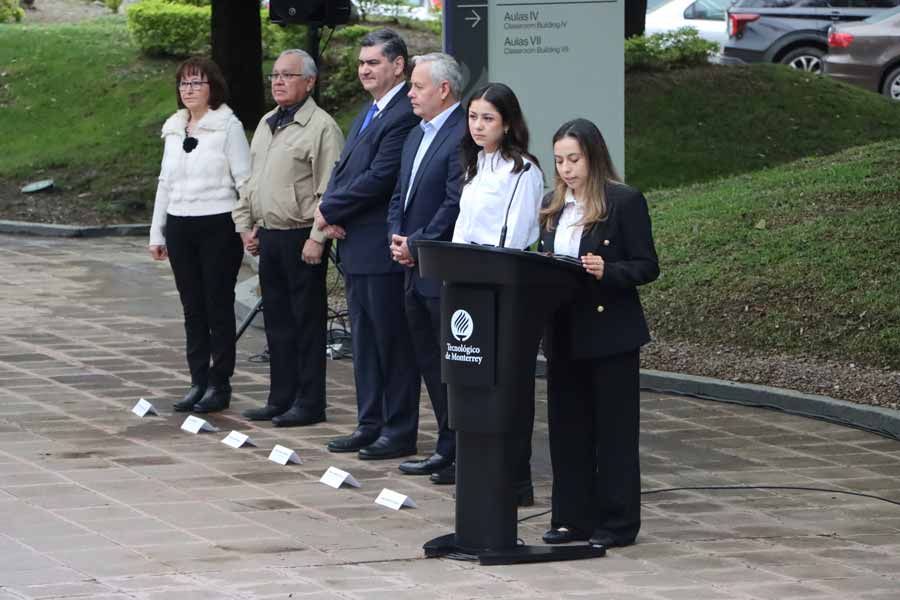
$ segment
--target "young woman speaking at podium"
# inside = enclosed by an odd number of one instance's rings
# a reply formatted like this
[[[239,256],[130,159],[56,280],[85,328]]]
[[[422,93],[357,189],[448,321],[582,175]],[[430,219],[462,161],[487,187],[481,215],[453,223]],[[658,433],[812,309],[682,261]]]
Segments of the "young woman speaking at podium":
[[[529,132],[516,95],[509,87],[501,83],[490,83],[472,94],[467,109],[469,135],[461,142],[464,182],[460,198],[460,212],[455,225],[452,241],[458,243],[472,243],[520,249],[528,248],[539,236],[538,218],[543,190],[543,176],[536,158],[529,153]],[[531,437],[530,433],[522,437],[512,477],[518,505],[525,506],[533,505],[533,488],[530,469]]]
[[[640,527],[639,408],[639,349],[651,339],[636,287],[656,280],[659,270],[647,203],[641,192],[619,182],[603,136],[592,122],[580,118],[563,124],[553,137],[556,172],[556,188],[545,197],[541,217],[541,245],[544,252],[580,259],[586,275],[573,300],[563,307],[550,322],[544,344],[548,359],[548,418],[553,480],[551,529],[542,536],[546,544],[585,540],[609,547],[633,544]]]

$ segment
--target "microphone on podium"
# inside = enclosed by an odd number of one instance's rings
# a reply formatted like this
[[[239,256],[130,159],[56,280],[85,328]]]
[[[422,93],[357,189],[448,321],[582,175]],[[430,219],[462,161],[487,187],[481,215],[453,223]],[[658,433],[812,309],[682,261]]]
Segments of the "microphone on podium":
[[[503,248],[505,247],[505,243],[507,232],[507,226],[508,218],[512,203],[521,178],[531,167],[533,163],[526,162],[522,170],[517,177],[514,187],[507,206],[503,225],[500,236],[498,247]]]

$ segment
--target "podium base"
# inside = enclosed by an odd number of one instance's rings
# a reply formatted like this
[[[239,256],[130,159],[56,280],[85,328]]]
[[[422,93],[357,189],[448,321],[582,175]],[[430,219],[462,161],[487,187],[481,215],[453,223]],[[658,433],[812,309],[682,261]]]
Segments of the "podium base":
[[[426,558],[443,557],[460,560],[477,560],[482,565],[500,565],[577,560],[604,557],[607,549],[603,546],[588,545],[546,546],[525,545],[499,550],[465,548],[457,544],[456,534],[449,534],[432,539],[423,545]]]

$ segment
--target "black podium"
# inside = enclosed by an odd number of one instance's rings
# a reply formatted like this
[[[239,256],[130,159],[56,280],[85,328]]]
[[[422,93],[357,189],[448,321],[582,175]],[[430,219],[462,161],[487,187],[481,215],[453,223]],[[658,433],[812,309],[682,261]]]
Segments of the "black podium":
[[[442,379],[448,386],[450,424],[457,436],[456,532],[425,543],[425,556],[477,557],[481,564],[504,564],[581,559],[603,556],[606,548],[598,546],[525,546],[517,544],[517,507],[511,478],[516,462],[517,441],[530,433],[530,418],[534,400],[535,362],[543,327],[556,309],[573,294],[585,271],[579,264],[524,251],[467,244],[425,241],[417,242],[418,267],[422,276],[443,280],[441,328]]]

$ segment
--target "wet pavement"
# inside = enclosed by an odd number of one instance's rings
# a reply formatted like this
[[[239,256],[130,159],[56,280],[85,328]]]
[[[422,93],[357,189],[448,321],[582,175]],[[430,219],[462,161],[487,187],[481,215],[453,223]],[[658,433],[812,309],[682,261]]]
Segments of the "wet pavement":
[[[243,421],[239,411],[265,401],[268,367],[246,360],[264,347],[263,335],[252,327],[240,342],[232,410],[208,418],[223,431],[192,435],[178,429],[184,417],[169,410],[189,384],[182,355],[183,332],[179,303],[167,264],[150,261],[142,239],[51,240],[0,235],[0,598],[184,599],[291,598],[321,599],[608,598],[625,600],[849,598],[900,599],[900,506],[864,496],[796,489],[734,489],[651,492],[674,487],[747,486],[822,488],[880,496],[900,503],[900,442],[861,431],[766,410],[658,394],[642,395],[643,527],[636,546],[610,550],[606,559],[487,568],[468,562],[423,558],[422,542],[452,530],[453,488],[432,486],[427,479],[400,475],[394,461],[365,461],[324,451],[326,440],[352,431],[356,422],[351,363],[345,360],[328,362],[329,421],[312,427],[282,430]],[[519,512],[522,518],[549,508],[545,389],[539,380],[535,452],[536,506]],[[384,486],[409,495],[419,507],[395,512],[372,503]],[[350,471],[362,488],[333,490],[317,481],[331,465]],[[423,397],[419,449],[425,455],[434,447],[435,431],[428,401]],[[275,443],[295,449],[304,463],[283,467],[266,459]],[[520,525],[519,534],[528,543],[539,543],[549,516],[538,516]],[[231,449],[219,442],[232,429],[248,433],[258,448]],[[158,406],[163,416],[139,418],[129,411],[141,396]]]

